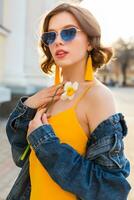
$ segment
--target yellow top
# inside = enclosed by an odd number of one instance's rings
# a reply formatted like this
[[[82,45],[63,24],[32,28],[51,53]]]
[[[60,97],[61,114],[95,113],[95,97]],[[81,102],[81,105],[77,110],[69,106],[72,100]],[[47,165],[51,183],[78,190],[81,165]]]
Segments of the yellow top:
[[[81,98],[85,95],[89,88],[89,86],[76,100],[73,106],[72,107],[52,116],[48,119],[48,121],[52,126],[55,132],[55,133],[60,140],[61,142],[66,143],[70,145],[78,152],[82,155],[84,155],[87,142],[88,138],[86,134],[80,124],[77,118],[77,116],[75,110],[76,107]],[[30,161],[30,166],[29,171],[30,169],[31,189],[31,193],[30,200],[44,200],[42,199],[49,200],[76,200],[76,196],[73,194],[64,190],[51,178],[46,170],[41,164],[37,158],[35,152],[31,148]]]

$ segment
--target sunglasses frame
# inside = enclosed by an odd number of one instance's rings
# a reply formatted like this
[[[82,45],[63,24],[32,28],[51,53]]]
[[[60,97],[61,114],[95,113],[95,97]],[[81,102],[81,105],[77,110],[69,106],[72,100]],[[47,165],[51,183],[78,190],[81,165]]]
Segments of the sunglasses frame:
[[[64,28],[60,29],[57,33],[57,31],[53,31],[43,32],[42,36],[41,37],[42,42],[46,45],[44,46],[46,46],[50,47],[48,46],[53,45],[58,35],[60,35],[60,36],[62,40],[62,41],[67,42],[68,42],[74,39],[75,37],[73,39],[66,41],[63,39],[61,33],[62,31],[74,28],[76,31],[76,33],[79,32],[84,32],[82,30],[74,26],[66,28]],[[51,44],[47,45],[43,40],[42,37],[44,33],[55,33],[56,35],[56,36],[54,40]],[[74,35],[76,36],[76,34]]]

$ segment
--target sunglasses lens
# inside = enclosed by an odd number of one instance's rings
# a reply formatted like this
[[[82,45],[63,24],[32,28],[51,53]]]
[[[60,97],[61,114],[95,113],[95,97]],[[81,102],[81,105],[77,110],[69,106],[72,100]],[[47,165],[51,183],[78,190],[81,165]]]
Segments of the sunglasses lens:
[[[74,38],[76,34],[76,29],[75,28],[71,28],[69,29],[65,29],[61,31],[61,36],[64,41],[69,41],[73,39],[74,39]]]
[[[56,37],[56,33],[54,32],[45,32],[42,36],[41,38],[43,42],[47,45],[49,45],[53,43]]]

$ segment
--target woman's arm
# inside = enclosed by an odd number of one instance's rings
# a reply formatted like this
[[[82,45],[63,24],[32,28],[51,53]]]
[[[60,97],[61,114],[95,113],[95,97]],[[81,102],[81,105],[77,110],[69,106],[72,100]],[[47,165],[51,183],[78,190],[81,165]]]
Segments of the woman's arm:
[[[113,99],[109,95],[105,96],[101,94],[101,97],[98,97],[99,93],[96,98],[100,98],[97,105],[98,107],[94,109],[94,115],[97,115],[98,123],[95,129],[93,125],[94,132],[91,134],[97,133],[99,139],[88,148],[86,157],[81,156],[78,152],[69,145],[60,142],[59,138],[57,138],[51,125],[47,124],[47,119],[45,122],[44,116],[41,112],[37,114],[30,124],[31,134],[27,137],[38,158],[41,163],[46,169],[50,175],[63,189],[73,193],[83,200],[87,200],[91,199],[98,200],[103,200],[107,198],[110,200],[118,199],[119,200],[126,200],[131,187],[125,178],[129,175],[130,169],[129,161],[125,158],[123,149],[124,145],[122,139],[127,133],[127,130],[124,119],[118,114],[112,114],[115,112],[114,107]],[[37,127],[37,121],[40,121],[43,120],[42,125],[39,122],[39,127]],[[109,101],[105,102],[104,103],[104,99]],[[100,110],[102,113],[100,118]],[[91,137],[89,143],[92,137],[92,134]],[[95,123],[97,122],[95,119]]]
[[[63,92],[63,87],[55,85],[52,86],[47,88],[45,88],[39,91],[33,95],[29,97],[22,97],[13,111],[10,115],[7,123],[6,130],[9,141],[11,145],[12,151],[13,159],[17,166],[22,167],[30,152],[28,147],[29,147],[26,137],[27,135],[27,131],[29,122],[33,119],[38,108],[44,107],[48,106],[49,102],[50,104],[53,96],[53,101],[57,101],[60,97],[60,96]],[[27,150],[28,148],[28,151],[26,155],[22,160],[22,154],[23,156]]]
[[[83,200],[88,200],[92,199],[97,200],[103,200],[107,198],[110,200],[114,200],[115,198],[119,200],[126,200],[130,189],[130,185],[125,178],[129,175],[130,169],[129,161],[125,158],[124,153],[123,147],[124,145],[122,139],[127,133],[127,129],[126,124],[121,114],[116,114],[111,116],[106,120],[99,124],[98,128],[95,130],[97,134],[95,137],[91,136],[89,143],[86,157],[82,156],[73,148],[69,144],[61,143],[59,139],[55,134],[53,128],[47,122],[42,115],[44,111],[39,111],[31,122],[30,125],[30,133],[28,137],[28,140],[36,154],[36,155],[41,163],[48,172],[53,179],[65,190],[73,193]],[[41,125],[41,120],[43,120],[44,125]],[[96,140],[96,136],[101,139]],[[89,144],[92,140],[92,144]],[[37,127],[38,122],[39,126]],[[95,132],[91,133],[94,134]]]
[[[28,137],[30,143],[35,152],[38,159],[54,180],[57,183],[65,190],[71,192],[83,200],[87,200],[91,199],[96,200],[104,200],[108,197],[108,200],[112,200],[116,199],[121,200],[126,200],[131,187],[125,178],[129,175],[129,162],[123,155],[123,149],[120,145],[118,155],[116,152],[118,148],[113,148],[112,152],[113,141],[109,145],[105,143],[101,145],[101,151],[103,148],[103,151],[96,153],[99,147],[94,145],[94,149],[92,153],[96,154],[90,161],[90,156],[86,157],[82,156],[74,149],[70,145],[66,144],[60,142],[59,138],[57,138],[50,124],[46,124],[41,126],[32,132]],[[108,157],[110,150],[114,157]],[[121,140],[122,139],[118,140],[118,144],[122,144]],[[107,165],[98,164],[100,161]],[[120,123],[118,121],[118,128],[120,127]],[[90,152],[90,145],[89,147],[87,152]],[[103,142],[106,138],[102,138]],[[98,144],[102,142],[97,141]],[[108,151],[108,146],[110,148]],[[104,128],[105,131],[105,125]]]

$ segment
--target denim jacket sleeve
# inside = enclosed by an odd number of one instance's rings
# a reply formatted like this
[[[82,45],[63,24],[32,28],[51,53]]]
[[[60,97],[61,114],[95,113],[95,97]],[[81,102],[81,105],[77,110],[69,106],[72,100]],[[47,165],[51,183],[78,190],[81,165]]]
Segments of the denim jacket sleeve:
[[[121,115],[116,114],[110,118],[101,123],[97,128],[92,134],[87,147],[86,155],[82,156],[74,149],[69,145],[64,143],[60,143],[59,139],[55,134],[53,129],[51,125],[47,124],[41,126],[35,130],[28,136],[28,140],[35,152],[38,159],[54,180],[56,182],[65,190],[70,192],[76,195],[79,199],[84,200],[104,200],[107,198],[110,200],[118,199],[119,200],[126,200],[131,187],[125,178],[129,175],[130,168],[129,161],[125,158],[123,150],[124,148],[122,139],[127,131],[125,122],[123,119],[120,120]],[[111,119],[115,119],[116,123],[114,125]],[[97,138],[96,142],[91,142]]]
[[[36,111],[36,109],[33,109],[25,105],[24,104],[23,102],[28,98],[26,97],[21,97],[16,106],[10,115],[6,126],[6,131],[8,139],[11,145],[13,159],[15,163],[18,167],[22,167],[24,163],[30,152],[29,150],[29,152],[23,161],[19,159],[25,150],[28,144],[26,137],[27,135],[27,130],[30,120],[32,120],[35,115]]]

